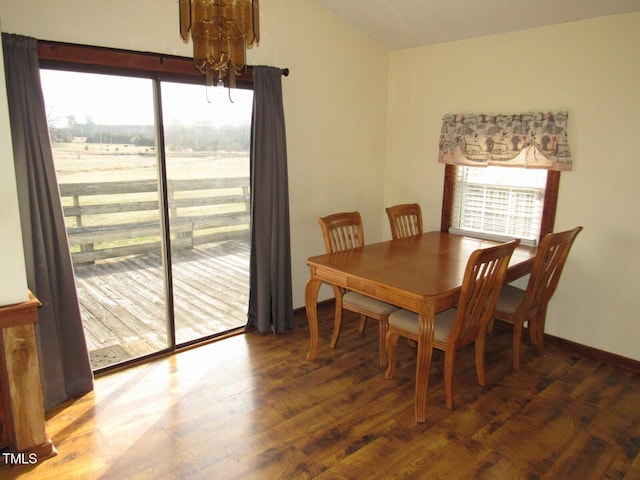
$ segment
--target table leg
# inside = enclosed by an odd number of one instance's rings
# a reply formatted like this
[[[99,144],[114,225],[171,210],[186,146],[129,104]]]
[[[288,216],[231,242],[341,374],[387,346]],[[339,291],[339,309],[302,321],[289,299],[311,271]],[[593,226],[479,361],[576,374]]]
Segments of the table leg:
[[[423,312],[419,314],[419,335],[417,351],[415,387],[415,412],[416,422],[421,423],[425,422],[426,418],[427,397],[429,374],[433,348],[434,326],[434,318],[433,307],[421,309]]]
[[[311,276],[306,285],[305,294],[306,313],[309,325],[310,341],[310,349],[305,359],[312,361],[316,358],[318,347],[318,340],[319,336],[318,331],[317,306],[317,297],[321,282],[321,281]]]

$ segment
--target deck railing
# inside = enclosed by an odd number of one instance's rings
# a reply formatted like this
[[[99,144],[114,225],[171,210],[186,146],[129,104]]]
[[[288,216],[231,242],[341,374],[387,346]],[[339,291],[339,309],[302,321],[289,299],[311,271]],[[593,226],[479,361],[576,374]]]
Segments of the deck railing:
[[[150,252],[159,250],[161,234],[158,183],[152,180],[59,184],[62,199],[73,263],[77,264]],[[169,180],[167,190],[172,248],[190,248],[195,245],[232,239],[247,239],[249,234],[250,210],[249,177],[232,177],[188,180]]]

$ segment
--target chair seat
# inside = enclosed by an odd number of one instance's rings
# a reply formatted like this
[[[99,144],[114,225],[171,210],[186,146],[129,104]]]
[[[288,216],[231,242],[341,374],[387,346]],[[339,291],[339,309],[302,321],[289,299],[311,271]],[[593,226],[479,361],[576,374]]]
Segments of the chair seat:
[[[348,292],[342,297],[343,304],[343,308],[349,309],[350,306],[365,310],[371,313],[381,315],[388,315],[399,309],[394,306],[377,300],[355,292]]]
[[[496,309],[497,316],[499,317],[499,313],[503,313],[509,315],[514,315],[523,300],[525,295],[525,291],[511,285],[504,285],[501,290]]]
[[[434,340],[440,342],[445,342],[453,326],[455,320],[456,312],[456,308],[451,308],[435,315],[434,332]],[[418,321],[418,314],[403,309],[393,313],[389,317],[389,324],[395,327],[406,331],[414,335],[418,335],[419,326]]]

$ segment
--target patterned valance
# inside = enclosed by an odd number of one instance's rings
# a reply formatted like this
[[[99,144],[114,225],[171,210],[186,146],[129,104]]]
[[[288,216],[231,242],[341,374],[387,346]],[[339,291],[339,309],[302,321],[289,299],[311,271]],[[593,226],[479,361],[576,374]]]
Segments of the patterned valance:
[[[439,148],[439,162],[443,163],[472,166],[484,166],[489,165],[512,166],[566,171],[571,170],[572,162],[566,132],[568,112],[549,113],[533,112],[509,115],[496,115],[476,114],[468,115],[452,114],[444,116]]]

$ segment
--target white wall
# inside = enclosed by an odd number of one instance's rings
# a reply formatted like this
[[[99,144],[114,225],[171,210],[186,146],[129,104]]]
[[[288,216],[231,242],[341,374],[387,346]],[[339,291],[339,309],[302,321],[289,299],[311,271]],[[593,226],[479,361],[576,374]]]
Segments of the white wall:
[[[12,143],[7,101],[6,88],[0,88],[0,226],[0,285],[0,306],[8,305],[28,300],[27,283],[19,216]],[[5,86],[4,61],[0,66],[0,85]],[[0,55],[2,55],[2,46],[0,42]]]
[[[564,110],[569,112],[568,134],[575,170],[562,174],[556,222],[556,231],[582,224],[585,228],[577,239],[564,271],[560,285],[550,305],[547,318],[547,332],[572,341],[635,359],[640,359],[640,325],[635,295],[640,283],[640,225],[638,221],[640,156],[637,140],[640,133],[640,13],[634,13],[392,53],[390,57],[388,140],[385,205],[418,199],[426,213],[426,228],[439,229],[444,166],[437,164],[437,141],[444,113],[509,113]]]
[[[383,219],[379,213],[383,208],[388,62],[388,53],[311,0],[270,0],[261,2],[261,45],[248,50],[249,63],[291,68],[291,75],[283,79],[283,84],[288,146],[292,232],[293,291],[295,307],[304,306],[304,287],[308,277],[307,258],[325,250],[317,218],[335,211],[360,210],[363,216],[367,241],[380,240]],[[47,0],[0,0],[0,13],[3,31],[49,40],[189,56],[192,46],[183,44],[178,32],[178,3],[174,0]],[[0,177],[0,191],[14,188],[11,175]],[[5,239],[5,230],[15,232],[16,226],[2,222],[2,242],[15,243],[15,239]],[[12,274],[3,275],[1,283],[12,283]],[[9,159],[3,154],[0,166],[6,170]],[[320,294],[326,298],[331,292],[326,288]]]

